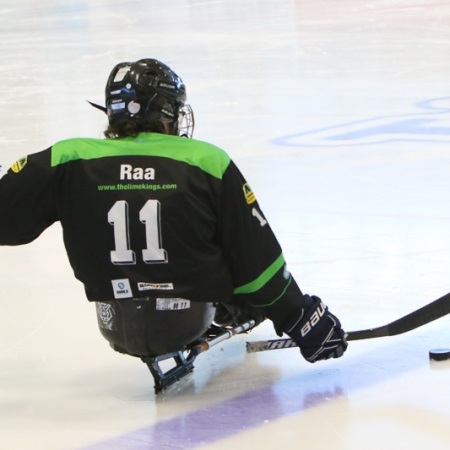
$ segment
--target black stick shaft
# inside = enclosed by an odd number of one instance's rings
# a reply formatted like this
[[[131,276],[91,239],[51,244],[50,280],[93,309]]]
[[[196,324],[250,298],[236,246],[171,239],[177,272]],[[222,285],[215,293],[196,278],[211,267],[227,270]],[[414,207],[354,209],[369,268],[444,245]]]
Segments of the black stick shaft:
[[[450,313],[450,292],[436,300],[390,323],[383,326],[362,330],[347,332],[347,340],[349,341],[391,336],[401,334],[410,331],[440,318]],[[274,340],[247,342],[247,351],[248,353],[294,347],[298,345],[291,339],[276,339]]]
[[[364,330],[349,332],[347,338],[349,340],[356,340],[398,335],[415,329],[440,318],[450,313],[450,292],[442,297],[416,310],[409,314],[386,325],[380,327]]]

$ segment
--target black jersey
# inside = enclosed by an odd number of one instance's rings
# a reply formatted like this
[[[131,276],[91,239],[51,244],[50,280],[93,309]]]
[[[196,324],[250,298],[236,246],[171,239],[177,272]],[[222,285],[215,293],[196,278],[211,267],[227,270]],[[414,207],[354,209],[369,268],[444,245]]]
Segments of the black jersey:
[[[0,180],[0,245],[20,245],[34,240],[49,226],[57,221],[61,222],[65,247],[75,275],[84,285],[88,299],[92,301],[106,301],[118,299],[188,299],[193,301],[228,302],[234,298],[260,305],[269,305],[282,296],[291,279],[284,269],[284,258],[279,245],[257,202],[253,192],[234,163],[224,151],[208,143],[174,136],[143,132],[136,138],[106,140],[102,139],[73,139],[59,142],[49,149],[28,156],[16,162]]]

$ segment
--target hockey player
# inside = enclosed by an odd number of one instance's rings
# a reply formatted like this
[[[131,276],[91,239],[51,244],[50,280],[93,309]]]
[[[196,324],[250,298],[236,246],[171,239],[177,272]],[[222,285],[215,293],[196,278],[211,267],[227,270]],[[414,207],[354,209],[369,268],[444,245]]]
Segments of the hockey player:
[[[88,300],[96,303],[100,330],[115,350],[132,355],[156,355],[177,350],[200,336],[214,320],[223,326],[246,317],[271,320],[278,334],[286,333],[297,343],[304,358],[310,362],[342,356],[347,346],[340,322],[316,296],[303,295],[286,266],[282,251],[249,185],[227,153],[211,144],[191,139],[194,124],[192,110],[186,102],[185,84],[167,65],[153,59],[143,59],[133,63],[120,63],[113,68],[106,85],[106,107],[98,107],[106,112],[109,124],[104,139],[77,138],[58,142],[49,149],[26,156],[15,163],[0,180],[0,245],[22,245],[32,241],[57,220],[61,223],[65,248],[76,278],[83,283]]]

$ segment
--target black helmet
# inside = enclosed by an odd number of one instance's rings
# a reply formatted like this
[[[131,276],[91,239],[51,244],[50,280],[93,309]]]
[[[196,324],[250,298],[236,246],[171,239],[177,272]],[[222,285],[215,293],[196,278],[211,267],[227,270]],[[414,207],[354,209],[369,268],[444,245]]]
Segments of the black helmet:
[[[142,59],[133,63],[126,62],[118,64],[114,67],[108,79],[105,91],[106,107],[109,123],[112,124],[125,118],[138,119],[144,121],[164,121],[177,123],[177,134],[191,137],[194,124],[192,109],[186,103],[186,88],[181,78],[166,65],[156,59]]]

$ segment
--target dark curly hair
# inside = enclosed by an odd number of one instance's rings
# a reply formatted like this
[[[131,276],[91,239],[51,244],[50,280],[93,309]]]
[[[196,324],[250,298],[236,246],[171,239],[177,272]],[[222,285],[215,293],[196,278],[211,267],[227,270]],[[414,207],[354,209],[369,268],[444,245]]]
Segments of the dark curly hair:
[[[142,132],[150,132],[166,134],[176,134],[176,122],[163,122],[159,120],[144,121],[136,119],[129,119],[125,118],[108,125],[108,127],[104,132],[104,136],[108,139],[135,137]]]

